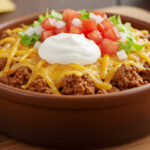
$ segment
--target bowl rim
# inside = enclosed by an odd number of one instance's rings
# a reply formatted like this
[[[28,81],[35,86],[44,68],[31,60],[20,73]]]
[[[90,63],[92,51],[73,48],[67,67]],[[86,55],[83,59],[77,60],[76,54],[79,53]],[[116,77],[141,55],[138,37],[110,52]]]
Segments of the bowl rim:
[[[150,99],[150,95],[146,95],[150,89],[150,84],[143,85],[143,86],[114,93],[105,94],[97,95],[52,95],[34,92],[27,90],[26,90],[15,88],[11,86],[0,83],[0,95],[8,100],[21,104],[24,104],[36,107],[52,108],[59,109],[95,109],[112,107],[117,106],[127,105],[139,102],[145,100],[146,100],[148,96]],[[37,18],[39,14],[43,14],[43,12],[38,12],[36,13],[27,15],[15,18],[8,21],[6,21],[0,24],[0,31],[3,31],[3,28],[5,28],[13,24],[15,24],[32,19]],[[109,15],[119,15],[122,17],[120,18],[125,18],[128,20],[134,20],[135,24],[137,22],[143,24],[148,24],[146,25],[150,27],[150,23],[147,22],[139,19],[123,15],[112,13],[105,11]],[[127,98],[129,97],[129,96],[134,98],[134,99]],[[11,94],[14,97],[10,97]],[[135,99],[135,96],[139,98]],[[145,95],[144,99],[143,95]]]

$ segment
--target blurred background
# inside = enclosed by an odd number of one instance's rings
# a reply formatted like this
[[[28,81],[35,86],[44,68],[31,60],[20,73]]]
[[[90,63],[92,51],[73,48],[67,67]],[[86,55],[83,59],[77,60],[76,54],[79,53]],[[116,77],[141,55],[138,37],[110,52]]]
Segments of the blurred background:
[[[44,11],[48,8],[51,9],[62,9],[66,8],[81,9],[81,8],[88,9],[95,9],[107,7],[118,6],[128,5],[129,6],[135,6],[143,8],[147,10],[150,10],[150,0],[11,0],[13,1],[15,5],[13,6],[14,8],[11,13],[1,13],[0,16],[0,22],[1,22],[20,16],[28,14],[37,12]],[[1,7],[3,7],[3,3],[2,5],[1,2],[3,2],[12,1],[10,0],[0,0],[0,8]],[[15,6],[16,4],[16,8],[15,10]],[[6,5],[8,6],[7,3]],[[128,11],[127,9],[126,11]]]

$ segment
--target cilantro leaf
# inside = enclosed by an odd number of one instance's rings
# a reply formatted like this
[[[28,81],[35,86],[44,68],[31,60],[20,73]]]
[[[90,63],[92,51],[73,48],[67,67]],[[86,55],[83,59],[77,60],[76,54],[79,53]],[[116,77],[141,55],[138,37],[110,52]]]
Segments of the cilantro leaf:
[[[45,16],[41,14],[40,16],[39,14],[39,20],[38,21],[40,24],[44,21],[46,17]]]
[[[21,37],[22,35],[22,37],[21,41],[24,46],[27,46],[32,45],[36,43],[36,41],[40,41],[41,37],[39,35],[35,35],[29,36],[20,34]]]
[[[78,11],[81,13],[81,19],[89,19],[89,16],[91,12],[89,11],[88,13],[85,9],[82,9]]]

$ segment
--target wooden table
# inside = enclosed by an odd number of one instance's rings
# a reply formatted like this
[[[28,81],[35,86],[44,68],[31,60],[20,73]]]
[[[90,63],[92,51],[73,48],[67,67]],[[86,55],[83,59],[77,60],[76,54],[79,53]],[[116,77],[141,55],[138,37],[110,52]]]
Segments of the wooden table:
[[[47,150],[47,149],[30,145],[22,143],[13,139],[7,137],[3,135],[0,135],[0,150]],[[104,8],[103,10],[110,12],[114,12],[116,13],[123,14],[131,16],[131,13],[133,17],[137,17],[142,19],[145,20],[149,20],[150,22],[150,12],[146,11],[145,10],[133,7],[127,7],[124,6],[120,7],[114,7]],[[150,135],[148,136],[133,142],[123,145],[115,147],[108,148],[102,149],[105,150],[150,150]],[[33,7],[31,5],[31,8],[27,8],[23,10],[23,11],[18,8],[20,12],[18,15],[17,12],[15,12],[11,14],[6,14],[0,15],[0,20],[5,21],[3,20],[7,20],[16,16],[22,15],[24,10],[25,10],[25,14],[29,13],[29,11],[27,11]],[[43,0],[41,0],[41,5],[44,5],[42,4]],[[22,1],[25,5],[25,1],[19,0]],[[35,12],[31,10],[30,13]],[[40,7],[44,8],[43,6]],[[34,1],[36,0],[31,0]],[[97,150],[99,149],[94,149]],[[14,0],[16,1],[18,0]],[[58,0],[54,0],[56,1]]]

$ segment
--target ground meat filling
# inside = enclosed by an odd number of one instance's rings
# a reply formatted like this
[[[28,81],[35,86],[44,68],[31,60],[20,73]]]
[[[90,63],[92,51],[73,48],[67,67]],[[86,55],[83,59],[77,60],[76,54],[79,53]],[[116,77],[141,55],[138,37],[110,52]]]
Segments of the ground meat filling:
[[[21,88],[21,86],[27,83],[27,82],[30,78],[30,76],[32,72],[30,68],[24,66],[19,68],[18,68],[15,73],[12,74],[8,76],[5,75],[0,77],[0,82],[2,82],[2,83],[10,85],[14,87]]]
[[[98,89],[99,90],[95,93],[98,94],[105,94],[110,93],[119,92],[121,90],[118,88],[113,86],[110,90]]]
[[[3,31],[0,36],[0,39],[5,39],[3,38],[9,37],[13,34],[12,33],[5,31]]]
[[[145,80],[144,82],[142,78],[139,74],[139,72],[138,68],[137,68],[133,66],[126,66],[125,64],[121,64],[123,65],[117,69],[116,73],[115,73],[113,78],[111,82],[113,86],[117,87],[121,90],[129,89],[131,88],[138,87],[147,83]]]
[[[73,75],[66,75],[62,81],[62,82],[61,86],[62,85],[60,89],[60,92],[64,95],[94,95],[96,91],[96,87],[94,83],[88,76],[88,74],[85,74],[80,77],[75,75],[76,74],[71,74]]]
[[[150,66],[148,62],[145,62],[143,66],[145,68],[150,68]]]
[[[48,94],[52,94],[52,92],[50,88],[46,82],[44,78],[43,80],[43,78],[39,76],[39,77],[35,79],[35,80],[30,83],[29,88],[30,91],[42,93]]]
[[[147,69],[142,70],[140,73],[141,76],[144,82],[145,81],[150,82],[150,68],[145,68]]]
[[[0,82],[4,84],[10,85],[10,80],[9,76],[4,75],[0,77]]]
[[[120,89],[114,86],[109,90],[106,92],[110,93],[119,92],[120,90]]]
[[[110,90],[98,89],[93,81],[88,75],[89,74],[85,74],[81,76],[77,76],[74,74],[65,76],[62,81],[61,86],[59,90],[62,95],[87,95],[104,94],[118,92],[122,90],[138,87],[145,84],[150,83],[150,64],[146,63],[143,65],[145,69],[141,71],[136,67],[134,66],[127,66],[123,64],[118,68],[113,77],[111,81],[112,87]],[[21,86],[26,84],[30,78],[32,72],[30,68],[25,66],[18,68],[13,74],[9,75],[4,75],[0,77],[0,82],[14,87],[21,88]],[[28,90],[35,92],[43,93],[48,94],[53,94],[51,89],[47,83],[43,78],[40,76],[30,83]],[[2,71],[6,65],[7,61],[7,58],[0,58],[0,71]]]
[[[7,58],[0,58],[0,70],[1,72],[4,68],[7,62]]]
[[[98,89],[96,93],[97,94],[104,94],[109,93],[104,89]]]
[[[23,85],[27,83],[27,82],[30,78],[30,76],[32,72],[30,68],[28,67],[22,66],[24,67],[19,67],[21,68],[17,69],[15,73],[10,76],[10,83],[12,86],[20,88],[22,84]]]

